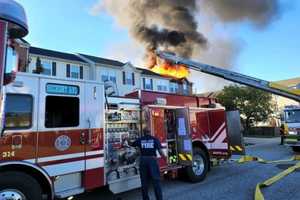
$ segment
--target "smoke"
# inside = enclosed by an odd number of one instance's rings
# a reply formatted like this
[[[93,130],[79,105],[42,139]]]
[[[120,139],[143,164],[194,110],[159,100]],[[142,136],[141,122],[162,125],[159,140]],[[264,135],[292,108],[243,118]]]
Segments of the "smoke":
[[[202,6],[213,11],[214,14],[219,17],[219,19],[226,23],[227,22],[235,22],[248,21],[252,23],[258,27],[264,28],[271,22],[279,16],[280,12],[279,0],[203,0]]]
[[[133,38],[142,44],[148,49],[159,49],[173,51],[182,56],[189,57],[193,54],[193,49],[196,47],[203,49],[207,48],[207,40],[201,33],[197,31],[198,26],[195,17],[196,11],[198,11],[196,4],[196,0],[188,0],[190,1],[181,0],[106,0],[101,1],[93,7],[91,13],[95,14],[98,11],[107,10],[111,15],[115,16],[119,24],[123,26],[128,27],[129,31]]]
[[[160,49],[173,51],[181,56],[190,57],[194,54],[195,49],[205,51],[209,48],[209,42],[206,35],[200,32],[196,16],[211,15],[217,17],[219,21],[225,23],[247,21],[252,23],[262,28],[267,26],[280,12],[278,0],[150,0],[102,0],[95,4],[91,10],[92,15],[105,10],[115,17],[120,24],[128,28],[133,38],[144,45],[148,49]]]
[[[113,16],[118,24],[128,29],[131,36],[135,41],[143,46],[146,51],[156,49],[171,51],[180,56],[196,59],[208,64],[214,64],[218,66],[232,66],[243,47],[244,43],[240,40],[228,29],[228,25],[246,23],[251,25],[258,30],[265,28],[280,15],[280,11],[279,0],[99,0],[99,2],[92,7],[90,13],[96,15],[105,12]],[[224,83],[216,82],[216,84],[222,85]]]

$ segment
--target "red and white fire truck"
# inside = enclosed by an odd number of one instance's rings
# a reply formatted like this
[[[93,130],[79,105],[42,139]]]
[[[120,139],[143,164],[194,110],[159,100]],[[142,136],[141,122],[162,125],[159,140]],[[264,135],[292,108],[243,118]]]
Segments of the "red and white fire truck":
[[[1,104],[0,158],[0,200],[12,199],[21,200],[28,199],[33,200],[63,198],[82,193],[88,190],[108,185],[111,191],[115,193],[123,192],[140,186],[137,154],[136,150],[125,144],[128,139],[133,140],[140,136],[143,126],[151,127],[151,132],[161,140],[164,150],[168,155],[166,159],[159,158],[161,173],[167,173],[181,171],[185,172],[188,179],[194,182],[203,180],[210,167],[210,160],[218,158],[230,158],[224,108],[209,108],[216,103],[211,99],[140,91],[130,94],[126,97],[105,97],[104,85],[96,82],[65,79],[59,79],[47,76],[18,73],[15,79],[15,72],[18,67],[18,59],[13,44],[16,39],[25,36],[28,32],[25,12],[21,6],[14,1],[0,0],[0,40]]]
[[[1,133],[0,144],[1,159],[0,166],[0,184],[2,188],[1,194],[10,198],[14,195],[21,199],[41,199],[43,194],[48,199],[55,197],[63,198],[82,193],[89,190],[107,185],[113,193],[120,193],[140,186],[137,155],[136,149],[129,147],[126,143],[127,139],[134,140],[139,137],[144,126],[151,127],[151,133],[160,139],[168,159],[158,158],[162,174],[173,173],[181,170],[190,181],[195,182],[203,180],[210,167],[210,160],[220,158],[225,159],[230,157],[226,124],[225,110],[221,107],[209,108],[215,103],[213,99],[144,91],[139,91],[129,94],[125,97],[109,97],[105,99],[104,86],[98,82],[65,79],[22,73],[18,73],[15,81],[5,87],[6,104],[5,109],[5,130]]]
[[[215,159],[225,159],[230,157],[232,143],[228,135],[232,133],[240,134],[238,125],[239,117],[235,124],[232,119],[227,124],[225,110],[216,103],[214,99],[143,91],[136,91],[124,97],[106,97],[104,85],[93,81],[74,80],[22,73],[18,73],[14,82],[14,74],[11,67],[16,65],[16,53],[10,45],[14,39],[25,36],[27,32],[26,18],[23,8],[14,1],[0,0],[0,85],[1,89],[0,158],[0,199],[8,200],[34,200],[64,198],[107,185],[113,193],[120,193],[140,186],[137,154],[136,149],[132,148],[126,144],[126,140],[135,140],[140,134],[144,126],[149,127],[152,134],[159,138],[167,155],[167,159],[159,158],[160,169],[163,174],[170,174],[183,173],[190,181],[195,182],[203,180],[210,168],[210,163]],[[158,52],[158,56],[175,63],[187,66],[192,69],[264,90],[293,99],[300,101],[298,91],[287,91],[268,82],[225,70],[205,65],[164,53]],[[3,89],[3,84],[9,84]],[[10,67],[5,69],[5,64]]]

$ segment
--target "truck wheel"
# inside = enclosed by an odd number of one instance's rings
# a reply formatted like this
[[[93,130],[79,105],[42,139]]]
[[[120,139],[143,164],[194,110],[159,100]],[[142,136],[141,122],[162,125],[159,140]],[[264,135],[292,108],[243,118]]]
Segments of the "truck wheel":
[[[300,152],[300,147],[298,146],[292,146],[293,151],[296,152]]]
[[[206,175],[208,171],[209,166],[209,162],[207,157],[205,153],[202,149],[198,148],[195,148],[193,151],[193,165],[186,168],[186,173],[189,181],[193,182],[194,183],[199,182],[205,179]]]
[[[39,184],[35,179],[25,173],[12,171],[10,172],[4,172],[0,174],[0,199],[3,200],[41,200],[42,198],[42,192],[41,188]]]

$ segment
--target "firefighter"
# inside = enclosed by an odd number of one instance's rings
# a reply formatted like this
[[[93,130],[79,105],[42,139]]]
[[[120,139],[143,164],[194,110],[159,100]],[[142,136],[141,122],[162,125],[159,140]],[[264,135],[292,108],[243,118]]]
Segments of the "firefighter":
[[[140,157],[140,175],[142,187],[142,192],[143,200],[149,200],[148,190],[148,186],[149,180],[151,180],[153,184],[156,198],[158,200],[162,200],[162,192],[160,180],[160,172],[159,167],[156,156],[156,152],[158,151],[161,156],[165,157],[164,153],[163,153],[160,141],[156,138],[152,136],[151,135],[149,130],[144,128],[143,132],[143,136],[138,139],[131,144],[131,146],[139,148],[141,156]]]
[[[286,125],[283,123],[282,125],[281,123],[280,130],[280,134],[281,140],[280,145],[283,145],[284,144],[284,140],[287,133],[288,133],[288,129]]]

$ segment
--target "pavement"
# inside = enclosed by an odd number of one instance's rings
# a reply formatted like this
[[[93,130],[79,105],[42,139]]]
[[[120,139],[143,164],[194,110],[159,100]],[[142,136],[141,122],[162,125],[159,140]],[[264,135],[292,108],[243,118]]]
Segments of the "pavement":
[[[175,200],[193,200],[197,199],[222,200],[253,200],[256,184],[265,180],[279,173],[296,162],[292,162],[283,164],[262,164],[253,162],[242,164],[238,164],[234,162],[228,162],[212,168],[207,177],[203,182],[194,184],[178,180],[169,180],[163,181],[162,185],[164,194],[164,199]],[[281,139],[277,138],[244,138],[245,143],[247,143],[246,150],[247,155],[258,156],[268,160],[272,160],[287,159],[294,155],[293,151],[289,147],[279,145]],[[295,200],[300,199],[300,171],[297,171],[285,177],[271,186],[262,190],[266,200]],[[141,198],[140,190],[129,191],[115,196],[111,194],[107,188],[101,188],[91,192],[75,197],[74,200],[96,200],[103,199],[107,200],[120,198],[123,200],[140,200]],[[155,199],[152,191],[151,193],[151,199]]]

